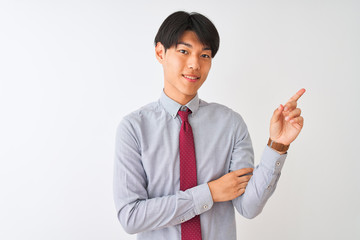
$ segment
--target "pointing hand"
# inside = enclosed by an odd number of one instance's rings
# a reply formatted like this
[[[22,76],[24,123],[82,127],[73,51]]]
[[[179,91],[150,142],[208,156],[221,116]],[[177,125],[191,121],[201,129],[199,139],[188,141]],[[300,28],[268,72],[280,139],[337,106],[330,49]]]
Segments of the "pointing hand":
[[[300,116],[301,112],[300,108],[297,108],[297,102],[300,97],[305,93],[305,89],[301,89],[292,97],[288,101],[284,106],[280,104],[280,106],[275,110],[271,119],[270,126],[270,137],[273,141],[287,145],[294,141],[299,134],[303,126],[304,120],[302,116]]]

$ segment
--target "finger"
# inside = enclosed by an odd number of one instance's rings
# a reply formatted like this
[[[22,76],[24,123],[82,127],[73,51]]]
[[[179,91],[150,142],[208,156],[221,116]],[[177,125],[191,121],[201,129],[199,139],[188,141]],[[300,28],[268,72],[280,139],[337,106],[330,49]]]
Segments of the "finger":
[[[280,106],[275,110],[274,111],[273,115],[271,119],[271,123],[277,122],[281,116],[282,111],[283,113],[284,107],[284,106],[280,104]]]
[[[252,175],[244,175],[246,176],[238,177],[238,184],[241,184],[245,182],[249,182],[250,178],[251,180]]]
[[[290,101],[296,101],[304,94],[306,90],[303,88],[301,89],[293,96],[288,100]]]
[[[238,196],[240,196],[245,192],[245,188],[241,188],[238,192]]]
[[[304,122],[304,118],[301,116],[294,118],[291,120],[290,119],[290,123],[296,124],[300,124],[298,125],[303,126]]]
[[[297,102],[295,101],[291,101],[287,102],[284,106],[284,112],[286,112],[294,110],[297,106]]]
[[[239,184],[239,189],[243,188],[247,188],[246,187],[248,184],[248,182],[244,182],[244,183]]]
[[[250,179],[253,174],[253,172],[251,172],[238,176],[238,178],[246,177],[250,177]]]
[[[301,110],[300,108],[296,108],[296,109],[290,112],[285,118],[286,122],[287,121],[293,120],[292,119],[300,116],[301,114]]]
[[[253,172],[253,168],[241,168],[243,169],[239,169],[232,172],[237,176],[245,175],[246,174],[251,173]]]

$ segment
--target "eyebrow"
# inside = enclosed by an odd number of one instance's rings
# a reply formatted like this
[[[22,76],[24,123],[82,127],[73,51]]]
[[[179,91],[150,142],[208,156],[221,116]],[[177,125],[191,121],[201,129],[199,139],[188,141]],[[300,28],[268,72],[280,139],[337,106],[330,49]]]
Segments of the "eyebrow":
[[[181,44],[186,46],[190,48],[194,48],[193,47],[191,44],[184,42],[179,42],[176,44]],[[205,47],[201,50],[210,50],[211,52],[211,48],[209,47]]]

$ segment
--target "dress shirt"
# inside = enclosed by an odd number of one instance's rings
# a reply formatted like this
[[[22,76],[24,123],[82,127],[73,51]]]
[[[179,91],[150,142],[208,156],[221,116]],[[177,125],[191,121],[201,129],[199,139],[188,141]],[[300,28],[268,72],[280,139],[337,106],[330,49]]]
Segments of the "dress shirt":
[[[183,107],[162,92],[160,99],[141,108],[124,117],[117,128],[116,136],[114,170],[114,200],[118,218],[125,231],[131,234],[138,233],[137,240],[181,240],[181,223],[199,215],[201,220],[202,240],[217,240],[221,239],[236,240],[236,228],[234,207],[243,216],[247,218],[253,218],[261,212],[265,204],[274,191],[278,181],[287,154],[281,155],[267,146],[265,146],[260,162],[256,167],[243,195],[231,201],[214,203],[207,183],[237,169],[254,167],[254,156],[251,140],[245,122],[239,114],[227,107],[216,103],[208,103],[200,99],[197,94],[186,106],[193,112],[189,116],[189,122],[193,131],[196,156],[198,186],[189,189],[185,191],[180,191],[179,133],[181,124],[181,119],[177,112]]]

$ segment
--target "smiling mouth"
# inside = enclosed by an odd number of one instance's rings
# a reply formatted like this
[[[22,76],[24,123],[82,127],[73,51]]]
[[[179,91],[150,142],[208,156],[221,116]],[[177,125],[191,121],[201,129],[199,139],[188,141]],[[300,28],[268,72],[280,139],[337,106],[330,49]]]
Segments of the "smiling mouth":
[[[200,77],[193,76],[183,75],[182,75],[185,79],[191,82],[194,82],[200,79]]]

